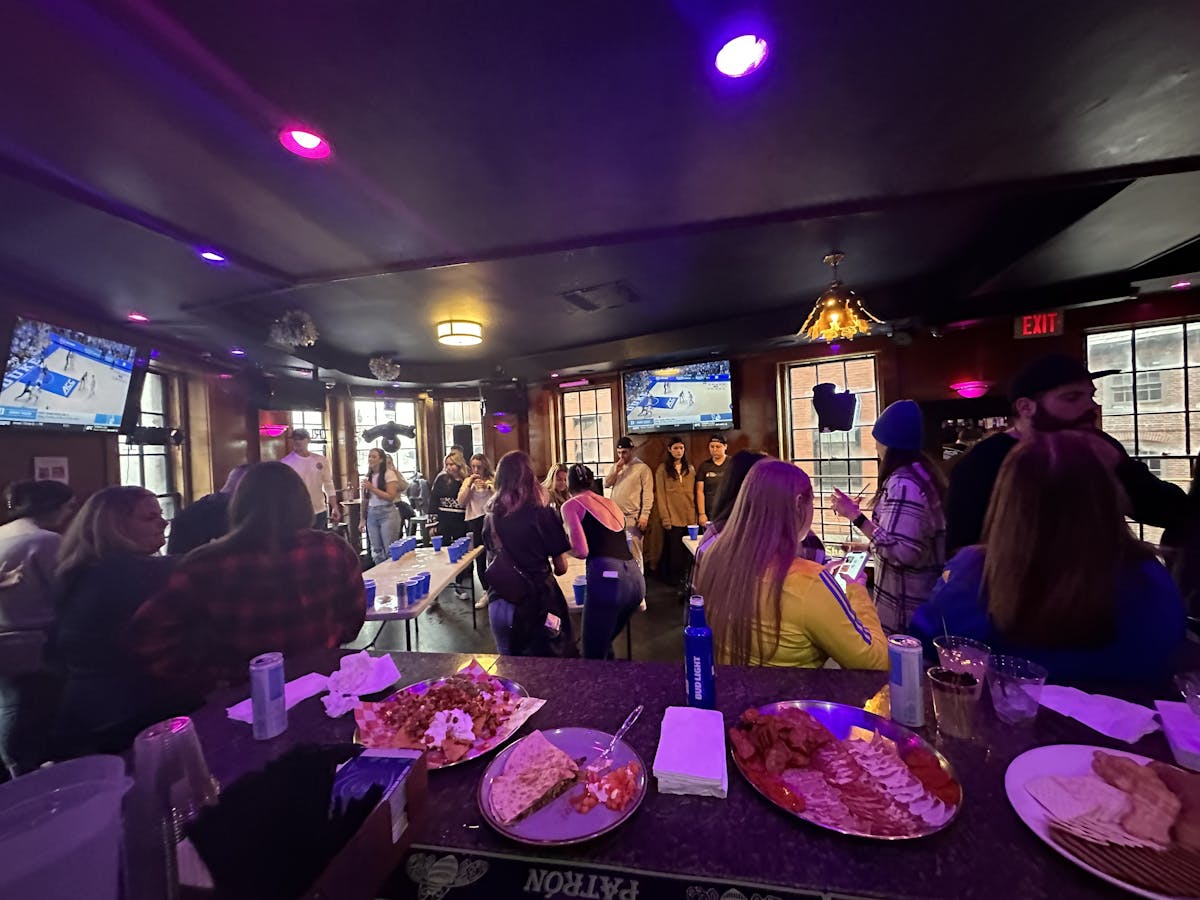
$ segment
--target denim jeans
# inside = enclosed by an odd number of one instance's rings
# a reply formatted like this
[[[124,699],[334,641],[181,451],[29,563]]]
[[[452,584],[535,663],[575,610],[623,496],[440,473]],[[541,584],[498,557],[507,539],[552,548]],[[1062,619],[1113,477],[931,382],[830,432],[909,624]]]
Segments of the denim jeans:
[[[645,580],[636,560],[621,560],[605,557],[589,557],[586,564],[587,582],[587,598],[583,613],[582,630],[583,657],[590,659],[612,659],[612,641],[626,626],[631,616],[638,608],[645,594]],[[616,572],[617,578],[605,577],[604,572]]]
[[[389,548],[392,542],[396,540],[400,532],[401,522],[399,512],[393,504],[368,506],[366,524],[372,558],[376,565],[389,558]]]
[[[514,613],[514,606],[506,600],[493,596],[488,607],[488,615],[491,628],[496,644],[498,655],[511,655],[511,644],[510,640]]]

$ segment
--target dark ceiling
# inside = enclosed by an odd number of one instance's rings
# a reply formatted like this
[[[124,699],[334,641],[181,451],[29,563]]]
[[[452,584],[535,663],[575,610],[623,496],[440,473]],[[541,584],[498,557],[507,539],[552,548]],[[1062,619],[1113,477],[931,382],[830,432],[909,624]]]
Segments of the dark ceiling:
[[[1043,304],[1088,302],[1133,294],[1137,282],[1200,269],[1200,16],[1193,1],[1063,0],[984,5],[940,0],[912,4],[622,0],[518,3],[283,0],[154,3],[144,0],[5,3],[0,62],[0,281],[11,293],[120,322],[134,308],[152,316],[148,331],[220,355],[237,342],[261,365],[315,363],[326,376],[364,378],[371,354],[396,355],[412,384],[543,375],[551,368],[613,365],[612,347],[635,337],[649,354],[734,349],[794,333],[828,276],[820,258],[834,247],[848,254],[842,275],[880,315],[931,324]],[[764,69],[738,82],[716,76],[710,61],[723,39],[752,26],[773,48]],[[265,345],[270,320],[290,308],[310,312],[323,337],[294,358]],[[334,141],[334,158],[314,164],[283,152],[274,133],[289,122],[310,124]],[[465,351],[433,342],[434,322],[454,315],[480,320],[485,344]],[[231,263],[213,268],[195,257],[196,246],[219,248]]]

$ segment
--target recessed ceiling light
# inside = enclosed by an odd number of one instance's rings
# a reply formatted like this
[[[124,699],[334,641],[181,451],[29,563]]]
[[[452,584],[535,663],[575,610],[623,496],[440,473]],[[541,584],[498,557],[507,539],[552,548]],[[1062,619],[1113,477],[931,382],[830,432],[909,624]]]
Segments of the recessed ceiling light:
[[[716,55],[715,64],[718,71],[730,78],[739,78],[750,74],[762,66],[768,56],[768,45],[765,39],[753,34],[746,34],[732,39],[726,43]]]
[[[480,344],[482,340],[482,327],[479,323],[468,320],[448,320],[437,323],[436,328],[437,339],[441,343],[452,346],[468,346]]]
[[[234,347],[230,349],[231,355],[241,357],[245,356],[246,352],[244,348],[238,347]]]
[[[550,374],[552,378],[558,378],[560,377],[559,373],[555,372],[550,373]]]
[[[199,256],[206,261],[211,263],[218,264],[227,262],[226,257],[210,249],[199,251]]]
[[[1191,287],[1192,283],[1187,280],[1181,280],[1171,285],[1171,289],[1179,290],[1183,290]]]
[[[150,321],[148,316],[139,312],[131,312],[126,316],[129,321],[140,323],[146,323]]]
[[[284,148],[296,155],[304,158],[316,160],[328,158],[332,152],[332,148],[329,142],[319,134],[307,129],[289,126],[280,131],[278,137],[281,144]]]

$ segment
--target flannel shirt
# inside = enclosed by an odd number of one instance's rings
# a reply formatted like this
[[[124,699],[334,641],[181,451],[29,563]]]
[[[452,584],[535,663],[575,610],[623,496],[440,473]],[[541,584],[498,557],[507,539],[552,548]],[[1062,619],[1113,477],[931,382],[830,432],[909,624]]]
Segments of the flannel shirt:
[[[904,632],[912,614],[930,595],[946,563],[945,541],[946,529],[945,514],[931,478],[919,462],[895,471],[884,486],[883,493],[872,514],[875,532],[870,541],[877,561],[874,598],[882,625],[887,632]]]
[[[205,691],[223,682],[245,681],[250,659],[264,652],[280,651],[287,655],[336,647],[355,638],[365,619],[365,591],[358,557],[349,544],[338,537],[304,529],[278,554],[256,551],[209,552],[187,558],[176,569],[166,587],[140,607],[131,625],[131,646],[155,677]]]

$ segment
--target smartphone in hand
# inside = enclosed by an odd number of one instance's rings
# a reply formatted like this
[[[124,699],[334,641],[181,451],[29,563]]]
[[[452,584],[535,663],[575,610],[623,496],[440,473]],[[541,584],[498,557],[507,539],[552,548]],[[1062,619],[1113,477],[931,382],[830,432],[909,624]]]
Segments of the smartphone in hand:
[[[840,573],[843,577],[850,581],[857,580],[865,564],[868,554],[866,551],[853,551],[848,553],[843,563]]]

